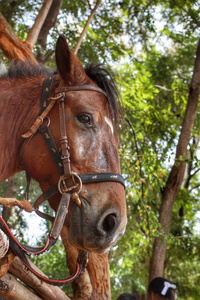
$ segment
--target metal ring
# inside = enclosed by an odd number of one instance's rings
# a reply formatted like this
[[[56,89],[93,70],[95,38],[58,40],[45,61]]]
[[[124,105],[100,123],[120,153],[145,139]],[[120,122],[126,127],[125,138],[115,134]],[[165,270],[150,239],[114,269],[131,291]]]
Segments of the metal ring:
[[[47,119],[48,123],[47,121],[47,127],[51,126],[50,125],[50,118],[47,116],[44,118]]]
[[[59,99],[58,97],[58,99],[59,101],[64,101],[65,96],[65,92],[61,92],[59,93],[58,94]],[[63,99],[64,100],[62,100],[62,99]]]
[[[82,181],[80,177],[79,178],[78,174],[72,171],[69,176],[64,175],[60,177],[59,181],[58,182],[58,189],[61,194],[68,192],[73,193],[71,192],[77,188],[78,188],[78,191],[75,192],[78,194],[79,194],[82,188]],[[76,178],[77,180],[78,178],[78,180],[77,184],[74,185],[68,188],[63,191],[62,192],[61,186],[61,182],[69,178],[70,178],[70,176],[72,176]]]

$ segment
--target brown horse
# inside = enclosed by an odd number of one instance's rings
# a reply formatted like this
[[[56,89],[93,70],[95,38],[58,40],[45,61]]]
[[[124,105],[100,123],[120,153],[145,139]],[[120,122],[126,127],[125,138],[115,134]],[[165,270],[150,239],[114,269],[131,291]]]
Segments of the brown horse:
[[[108,72],[98,66],[93,65],[85,70],[80,62],[70,49],[64,37],[60,35],[56,47],[56,60],[58,71],[53,81],[51,97],[53,97],[57,88],[64,88],[70,86],[82,87],[86,85],[97,87],[97,89],[73,90],[65,93],[65,108],[66,128],[70,153],[71,170],[79,174],[102,173],[120,173],[120,166],[118,154],[118,139],[115,125],[118,117],[117,105],[115,97],[116,91],[114,83],[108,77]],[[81,202],[81,208],[74,201],[70,201],[69,210],[62,232],[62,239],[66,250],[68,265],[70,272],[74,271],[77,254],[79,249],[87,250],[91,253],[86,272],[80,277],[74,285],[74,299],[110,299],[108,261],[106,253],[110,248],[124,232],[126,224],[126,209],[124,189],[123,185],[118,182],[105,181],[96,183],[90,182],[83,185],[79,195]],[[0,78],[0,153],[1,157],[0,164],[0,183],[20,170],[25,170],[29,176],[39,182],[41,190],[44,192],[57,183],[60,177],[58,170],[40,133],[35,134],[20,146],[22,135],[28,131],[39,115],[43,84],[48,71],[38,66],[29,68],[27,63],[23,66],[15,66],[5,75]],[[60,147],[59,109],[57,103],[48,114],[49,126],[58,148]],[[56,211],[58,207],[60,197],[58,193],[49,199],[51,207]],[[98,91],[98,86],[106,92],[107,98],[103,93]]]

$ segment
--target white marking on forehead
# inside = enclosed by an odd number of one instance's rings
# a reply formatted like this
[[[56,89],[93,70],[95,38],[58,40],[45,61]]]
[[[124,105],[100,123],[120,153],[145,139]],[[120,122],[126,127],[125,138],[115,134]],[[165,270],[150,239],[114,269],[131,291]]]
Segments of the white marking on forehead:
[[[104,117],[105,121],[108,125],[110,127],[112,135],[114,132],[113,125],[110,119],[106,117]]]

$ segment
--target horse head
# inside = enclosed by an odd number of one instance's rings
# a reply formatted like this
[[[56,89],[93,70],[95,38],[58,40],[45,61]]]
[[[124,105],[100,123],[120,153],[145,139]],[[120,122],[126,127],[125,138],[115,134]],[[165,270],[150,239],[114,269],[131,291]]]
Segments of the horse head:
[[[56,60],[58,73],[55,77],[52,94],[54,94],[57,88],[61,90],[67,87],[75,86],[80,88],[74,90],[70,90],[64,93],[66,127],[70,156],[70,162],[71,170],[77,174],[114,173],[120,174],[120,164],[118,152],[119,140],[115,123],[117,116],[117,108],[112,91],[113,87],[112,82],[109,86],[109,82],[104,73],[104,79],[97,79],[92,75],[96,70],[85,71],[81,63],[77,57],[70,49],[64,36],[60,36],[57,42],[56,49]],[[102,253],[108,251],[111,246],[115,244],[117,240],[124,232],[126,224],[126,208],[124,186],[118,182],[105,181],[101,182],[92,182],[83,184],[79,197],[81,201],[81,207],[74,201],[70,201],[69,212],[66,221],[68,228],[68,236],[70,243],[78,249],[83,249],[92,252]],[[23,164],[28,173],[40,183],[40,187],[44,191],[59,181],[59,173],[40,135],[35,135],[27,146],[23,159]],[[50,120],[50,128],[58,148],[60,148],[59,108],[56,105],[50,112],[48,116]],[[59,195],[57,198],[50,199],[51,206],[56,210],[59,202]],[[89,85],[95,87],[87,90],[81,88]],[[104,89],[104,92],[99,92],[98,88]]]

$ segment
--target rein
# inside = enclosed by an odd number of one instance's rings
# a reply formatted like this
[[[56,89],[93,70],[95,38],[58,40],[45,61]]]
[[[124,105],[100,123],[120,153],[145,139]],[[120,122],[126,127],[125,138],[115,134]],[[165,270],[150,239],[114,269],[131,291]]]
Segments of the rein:
[[[65,94],[69,91],[78,91],[87,90],[97,92],[103,94],[107,99],[107,95],[101,88],[91,85],[80,85],[64,87],[58,87],[55,92],[55,97],[51,97],[52,84],[55,76],[49,76],[44,80],[40,114],[26,134],[22,135],[23,139],[19,147],[19,154],[25,141],[29,142],[36,133],[40,132],[42,135],[60,174],[60,178],[57,184],[53,186],[38,197],[34,204],[34,211],[41,217],[51,221],[52,225],[51,229],[44,247],[32,247],[19,243],[6,224],[2,217],[0,217],[0,228],[8,235],[11,249],[16,254],[29,270],[42,280],[49,284],[60,285],[70,283],[75,280],[80,276],[86,265],[88,258],[88,252],[81,250],[79,252],[75,274],[69,278],[63,279],[50,279],[37,273],[31,266],[26,257],[25,254],[40,254],[46,251],[55,244],[61,232],[71,199],[75,201],[77,205],[81,208],[81,201],[78,194],[80,193],[83,184],[99,182],[117,182],[125,186],[124,180],[120,174],[112,173],[77,174],[71,170],[69,146],[66,131],[65,108]],[[57,102],[59,105],[60,137],[60,145],[61,151],[59,151],[49,127],[50,123],[48,116],[48,114]],[[58,193],[62,195],[55,217],[50,216],[40,211],[39,207],[44,201]],[[45,118],[48,120],[47,124],[41,126]]]

